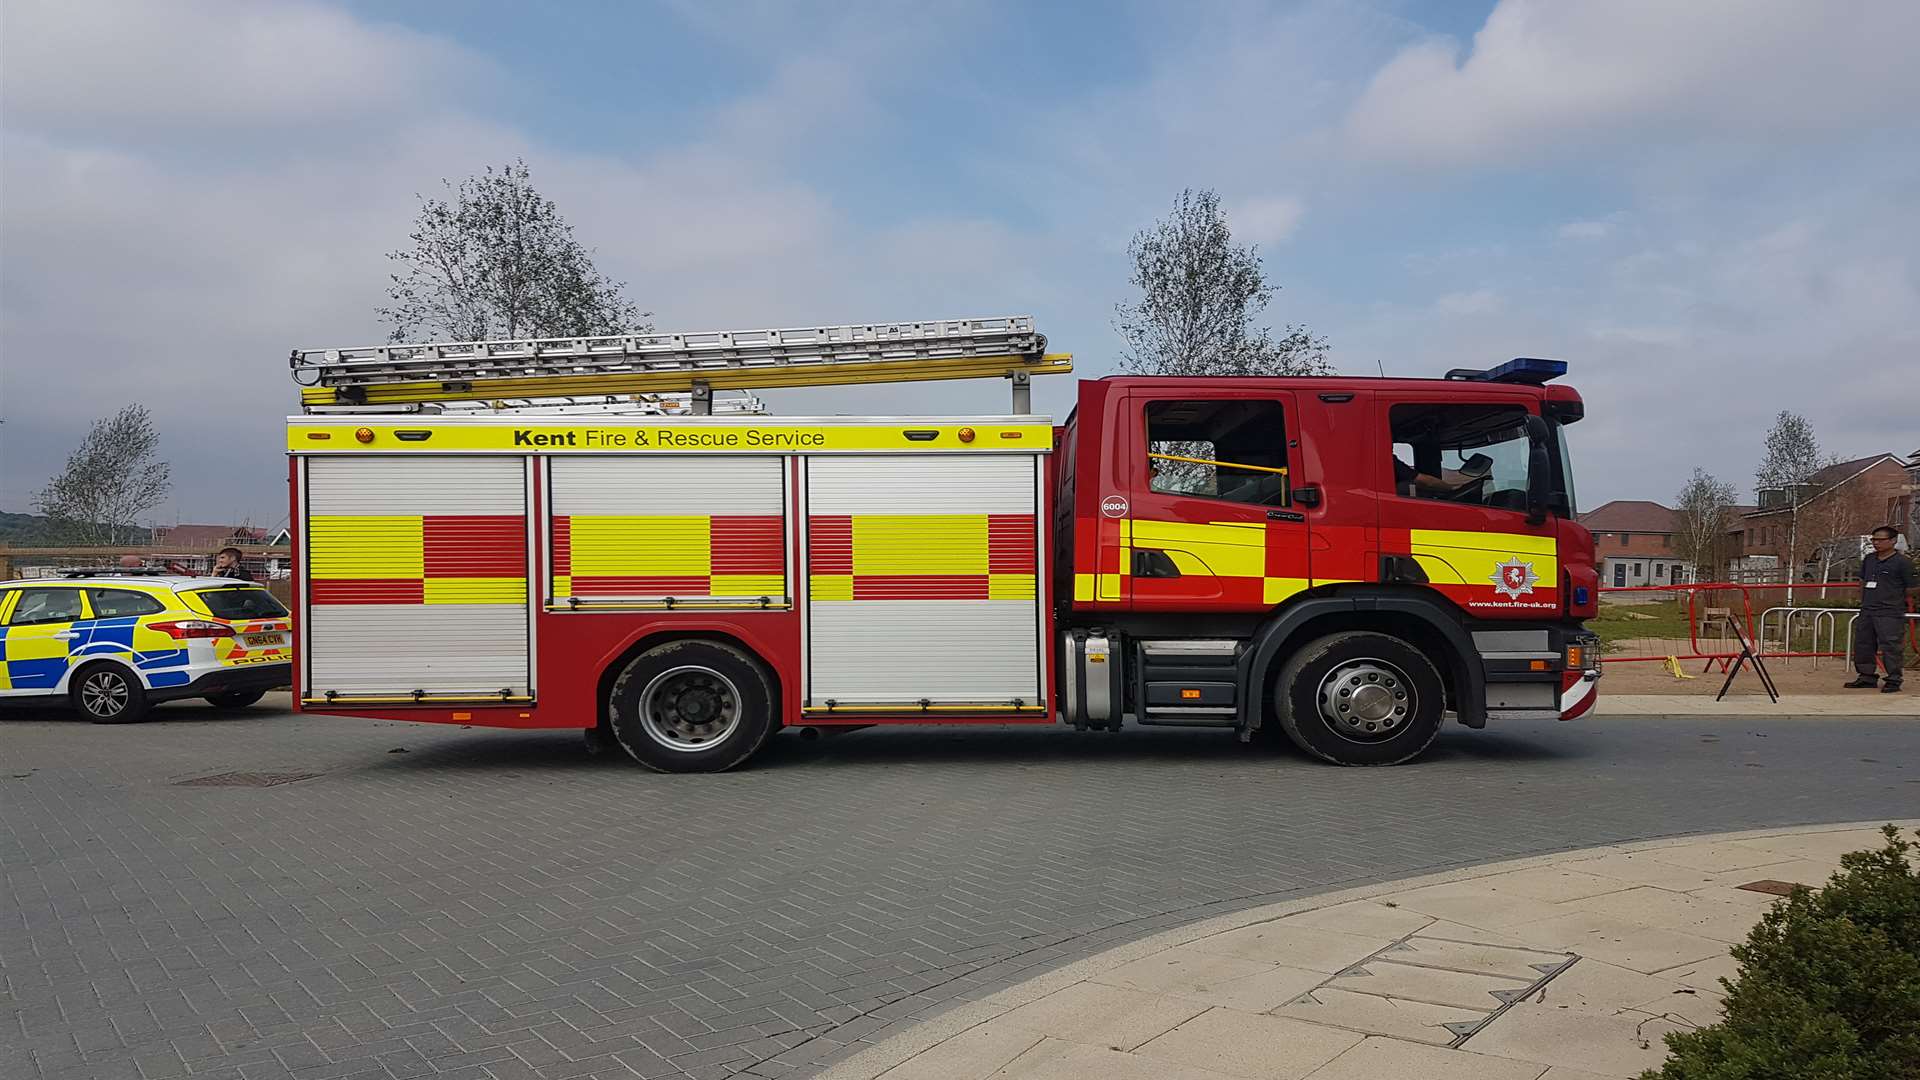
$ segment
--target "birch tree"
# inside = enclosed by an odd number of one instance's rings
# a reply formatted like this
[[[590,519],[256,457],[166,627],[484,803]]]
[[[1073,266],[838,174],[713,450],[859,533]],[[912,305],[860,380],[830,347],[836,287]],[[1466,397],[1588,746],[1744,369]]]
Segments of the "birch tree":
[[[1697,580],[1716,580],[1725,563],[1725,541],[1732,522],[1732,509],[1737,495],[1733,487],[1697,466],[1678,494],[1676,511],[1678,530],[1676,539],[1680,555],[1693,565]]]
[[[1788,510],[1788,540],[1786,548],[1787,578],[1791,598],[1791,585],[1799,579],[1803,548],[1801,520],[1807,499],[1811,496],[1810,483],[1812,475],[1833,462],[1823,458],[1811,426],[1803,416],[1783,409],[1765,439],[1763,458],[1756,472],[1757,498],[1763,509],[1769,509],[1766,491],[1782,491],[1779,507]]]

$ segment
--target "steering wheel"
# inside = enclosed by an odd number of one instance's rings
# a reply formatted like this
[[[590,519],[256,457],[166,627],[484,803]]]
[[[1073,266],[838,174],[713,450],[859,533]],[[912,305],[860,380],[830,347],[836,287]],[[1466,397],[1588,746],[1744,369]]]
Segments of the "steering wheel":
[[[1443,501],[1464,502],[1484,502],[1484,491],[1491,477],[1491,473],[1483,473],[1469,479],[1458,488],[1441,496]]]

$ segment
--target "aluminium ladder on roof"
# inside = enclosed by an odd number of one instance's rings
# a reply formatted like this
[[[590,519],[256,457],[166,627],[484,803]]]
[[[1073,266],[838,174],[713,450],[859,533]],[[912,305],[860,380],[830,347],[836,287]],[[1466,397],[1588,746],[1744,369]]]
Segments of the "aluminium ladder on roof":
[[[306,408],[390,407],[439,402],[511,402],[539,398],[691,393],[695,413],[711,413],[712,391],[990,377],[1012,380],[1015,413],[1030,412],[1030,376],[1071,371],[1071,356],[1045,353],[1046,341],[1028,316],[757,330],[293,350],[289,363]]]
[[[452,401],[400,407],[406,411],[448,415],[529,414],[547,416],[678,416],[695,415],[696,404],[690,394],[637,394],[596,397],[538,397],[484,401]],[[761,398],[746,394],[715,394],[709,399],[710,415],[768,415],[766,404]]]

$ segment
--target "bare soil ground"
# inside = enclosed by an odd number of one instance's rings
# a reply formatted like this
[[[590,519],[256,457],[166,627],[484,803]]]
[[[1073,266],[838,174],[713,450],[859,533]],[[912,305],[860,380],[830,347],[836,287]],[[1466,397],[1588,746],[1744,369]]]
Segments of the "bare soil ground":
[[[1600,688],[1605,694],[1716,695],[1727,675],[1720,661],[1680,661],[1680,668],[1693,679],[1675,679],[1660,662],[1606,662]],[[1842,689],[1842,685],[1855,677],[1850,662],[1832,657],[1815,660],[1803,658],[1778,658],[1766,660],[1766,667],[1782,696],[1851,695],[1875,696],[1875,691]],[[1756,694],[1765,692],[1750,664],[1737,675],[1728,694]],[[1903,692],[1916,698],[1916,708],[1920,708],[1920,675],[1915,675]]]

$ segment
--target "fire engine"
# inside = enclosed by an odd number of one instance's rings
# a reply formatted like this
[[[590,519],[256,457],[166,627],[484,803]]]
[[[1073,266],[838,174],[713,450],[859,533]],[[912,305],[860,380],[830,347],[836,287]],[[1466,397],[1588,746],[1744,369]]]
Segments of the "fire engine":
[[[1079,381],[1074,409],[1059,426],[1030,412],[1031,378],[1072,370],[1027,318],[296,351],[290,359],[304,408],[287,426],[297,571],[295,696],[300,710],[344,716],[586,732],[588,742],[666,772],[721,771],[746,761],[781,727],[812,734],[880,724],[1059,724],[1115,732],[1126,722],[1283,736],[1311,755],[1344,765],[1392,765],[1419,756],[1450,716],[1471,729],[1495,720],[1574,719],[1592,709],[1600,655],[1582,620],[1595,614],[1598,584],[1592,537],[1577,521],[1564,429],[1584,414],[1561,361],[1525,359],[1432,379],[1112,377]],[[1012,382],[1009,415],[772,417],[729,395],[763,388],[992,377]]]

